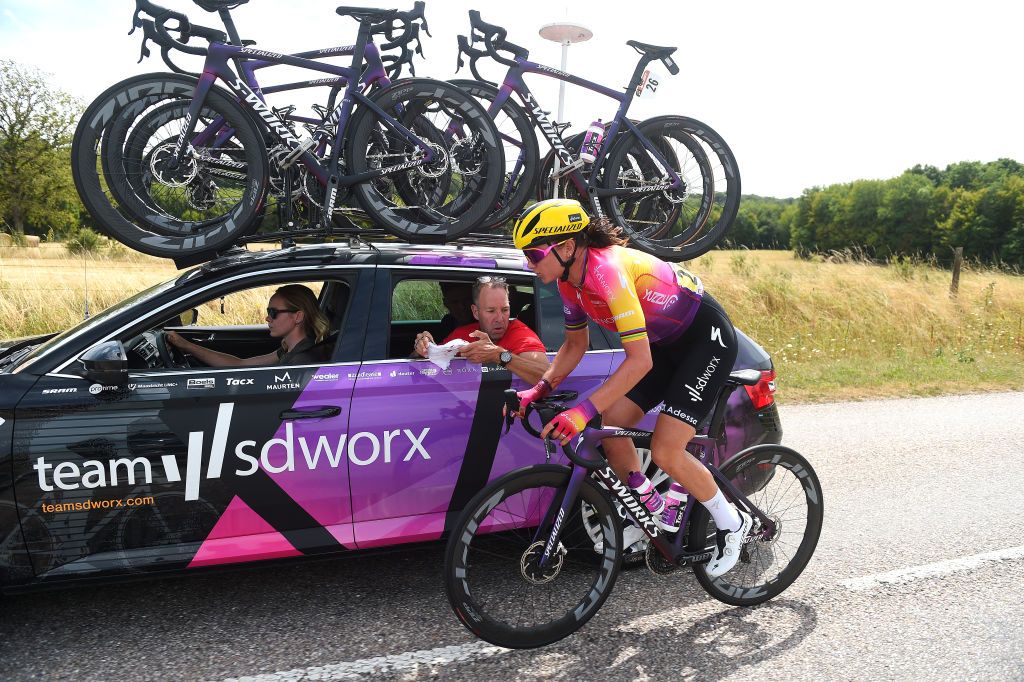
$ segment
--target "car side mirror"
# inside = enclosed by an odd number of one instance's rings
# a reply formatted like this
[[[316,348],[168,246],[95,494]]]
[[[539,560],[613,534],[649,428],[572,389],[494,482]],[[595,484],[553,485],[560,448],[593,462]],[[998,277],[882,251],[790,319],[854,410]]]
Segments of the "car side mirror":
[[[120,386],[128,383],[128,362],[126,352],[122,343],[117,340],[111,340],[99,344],[88,349],[79,358],[79,362],[83,365],[85,377],[93,382],[105,385],[115,385]]]
[[[160,327],[182,327],[195,325],[197,323],[199,314],[198,309],[193,308],[183,312],[179,315],[168,319]]]

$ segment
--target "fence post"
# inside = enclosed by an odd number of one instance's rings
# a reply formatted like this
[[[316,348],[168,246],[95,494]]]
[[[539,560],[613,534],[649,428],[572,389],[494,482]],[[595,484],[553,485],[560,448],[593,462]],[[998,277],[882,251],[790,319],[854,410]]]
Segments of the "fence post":
[[[949,294],[950,298],[957,298],[961,268],[963,259],[963,247],[954,247],[954,257],[952,279]]]

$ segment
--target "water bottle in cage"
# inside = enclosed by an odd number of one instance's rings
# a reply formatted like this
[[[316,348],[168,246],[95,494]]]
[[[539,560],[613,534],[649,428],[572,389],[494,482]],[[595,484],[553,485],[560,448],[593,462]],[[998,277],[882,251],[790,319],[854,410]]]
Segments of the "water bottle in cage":
[[[587,163],[592,163],[596,160],[604,135],[604,126],[599,118],[591,124],[584,137],[579,155],[580,159]]]
[[[664,531],[672,532],[677,531],[682,518],[682,514],[687,502],[687,492],[684,487],[673,481],[665,497],[665,506],[659,524]]]

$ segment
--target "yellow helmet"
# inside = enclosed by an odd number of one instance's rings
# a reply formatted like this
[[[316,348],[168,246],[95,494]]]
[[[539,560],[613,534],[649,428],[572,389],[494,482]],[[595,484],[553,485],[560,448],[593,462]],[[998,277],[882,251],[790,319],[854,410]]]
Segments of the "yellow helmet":
[[[517,249],[525,249],[535,245],[564,240],[585,229],[591,221],[579,202],[575,200],[555,198],[539,202],[528,207],[521,213],[512,230],[514,244]]]

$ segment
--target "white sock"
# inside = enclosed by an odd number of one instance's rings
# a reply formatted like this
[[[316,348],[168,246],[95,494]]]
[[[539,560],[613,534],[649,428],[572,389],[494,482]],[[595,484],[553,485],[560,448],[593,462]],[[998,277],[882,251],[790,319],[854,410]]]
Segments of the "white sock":
[[[737,530],[741,527],[742,523],[738,513],[734,507],[727,501],[720,489],[719,489],[714,497],[707,501],[702,503],[710,512],[718,528],[733,531]]]

